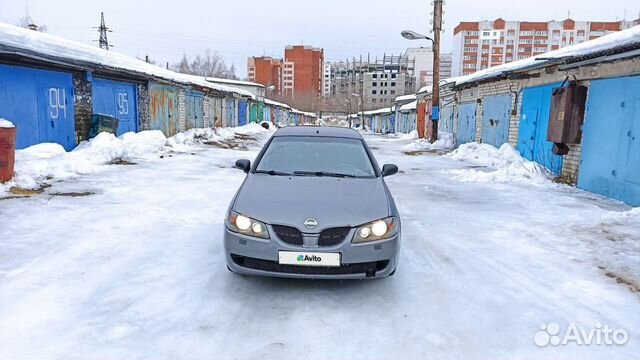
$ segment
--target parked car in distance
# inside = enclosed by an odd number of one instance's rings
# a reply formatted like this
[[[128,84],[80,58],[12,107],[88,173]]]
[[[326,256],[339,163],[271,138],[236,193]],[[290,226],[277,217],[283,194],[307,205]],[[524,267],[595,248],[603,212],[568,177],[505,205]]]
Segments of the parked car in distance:
[[[224,238],[227,266],[233,272],[244,274],[302,278],[358,279],[387,277],[394,274],[397,266],[401,235],[400,216],[384,178],[397,173],[398,167],[389,163],[380,168],[362,136],[351,128],[306,126],[302,127],[287,127],[277,130],[258,155],[254,164],[247,160],[238,160],[235,165],[246,172],[247,176],[231,202],[225,221]]]

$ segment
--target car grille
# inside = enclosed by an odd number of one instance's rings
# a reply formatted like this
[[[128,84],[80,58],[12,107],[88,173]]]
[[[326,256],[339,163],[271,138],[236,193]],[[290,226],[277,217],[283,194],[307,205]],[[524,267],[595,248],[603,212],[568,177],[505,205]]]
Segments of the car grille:
[[[366,274],[367,277],[374,276],[376,272],[384,270],[389,264],[389,260],[375,261],[371,262],[348,264],[343,264],[339,267],[327,267],[303,266],[279,264],[278,262],[247,257],[231,254],[232,259],[236,265],[251,269],[280,273],[312,275],[334,275],[357,274]]]
[[[350,231],[350,227],[337,227],[335,228],[330,228],[323,230],[320,234],[318,242],[318,246],[332,246],[341,243],[345,238]]]
[[[303,237],[301,231],[294,227],[285,226],[279,225],[272,225],[272,227],[279,239],[287,243],[295,245],[303,245]]]

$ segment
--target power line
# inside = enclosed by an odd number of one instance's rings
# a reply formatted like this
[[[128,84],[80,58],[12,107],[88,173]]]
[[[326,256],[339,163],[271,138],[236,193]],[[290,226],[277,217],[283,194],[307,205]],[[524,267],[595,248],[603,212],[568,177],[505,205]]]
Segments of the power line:
[[[105,25],[104,14],[105,13],[101,12],[101,22],[99,27],[93,29],[97,29],[99,33],[99,47],[102,49],[108,50],[110,49],[110,45],[108,41],[107,34],[107,32],[112,32],[112,30],[110,29]]]

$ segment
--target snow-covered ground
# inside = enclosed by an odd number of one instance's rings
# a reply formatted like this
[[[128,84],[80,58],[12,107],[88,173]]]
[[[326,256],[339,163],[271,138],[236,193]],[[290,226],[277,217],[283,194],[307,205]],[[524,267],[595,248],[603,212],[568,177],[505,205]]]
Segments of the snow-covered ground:
[[[402,215],[403,243],[400,267],[394,277],[372,281],[309,281],[246,277],[231,274],[225,269],[221,236],[225,211],[244,174],[231,166],[237,158],[253,158],[271,132],[244,129],[212,134],[195,131],[166,140],[163,147],[127,158],[136,165],[99,165],[58,182],[54,175],[41,195],[0,201],[0,359],[231,359],[240,358],[325,359],[329,358],[442,359],[635,359],[640,352],[640,212],[606,199],[540,178],[527,181],[527,175],[518,171],[488,178],[468,174],[491,173],[524,163],[507,149],[464,149],[446,157],[428,152],[406,152],[412,137],[365,136],[380,163],[396,163],[402,171],[387,180]],[[587,331],[599,324],[627,331],[630,340],[624,345],[583,345],[537,346],[532,339],[543,325],[552,321],[565,328],[572,323]]]

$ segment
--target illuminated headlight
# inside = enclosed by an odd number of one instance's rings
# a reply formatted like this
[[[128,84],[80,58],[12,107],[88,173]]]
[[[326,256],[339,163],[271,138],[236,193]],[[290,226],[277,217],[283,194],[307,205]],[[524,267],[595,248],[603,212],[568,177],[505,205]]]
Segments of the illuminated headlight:
[[[265,224],[259,221],[243,215],[230,211],[228,215],[227,220],[228,227],[231,231],[239,233],[246,235],[266,239],[270,238]]]
[[[353,243],[360,243],[381,240],[391,238],[397,234],[398,228],[397,220],[393,217],[383,219],[374,221],[370,223],[360,226],[357,230],[354,238]]]

